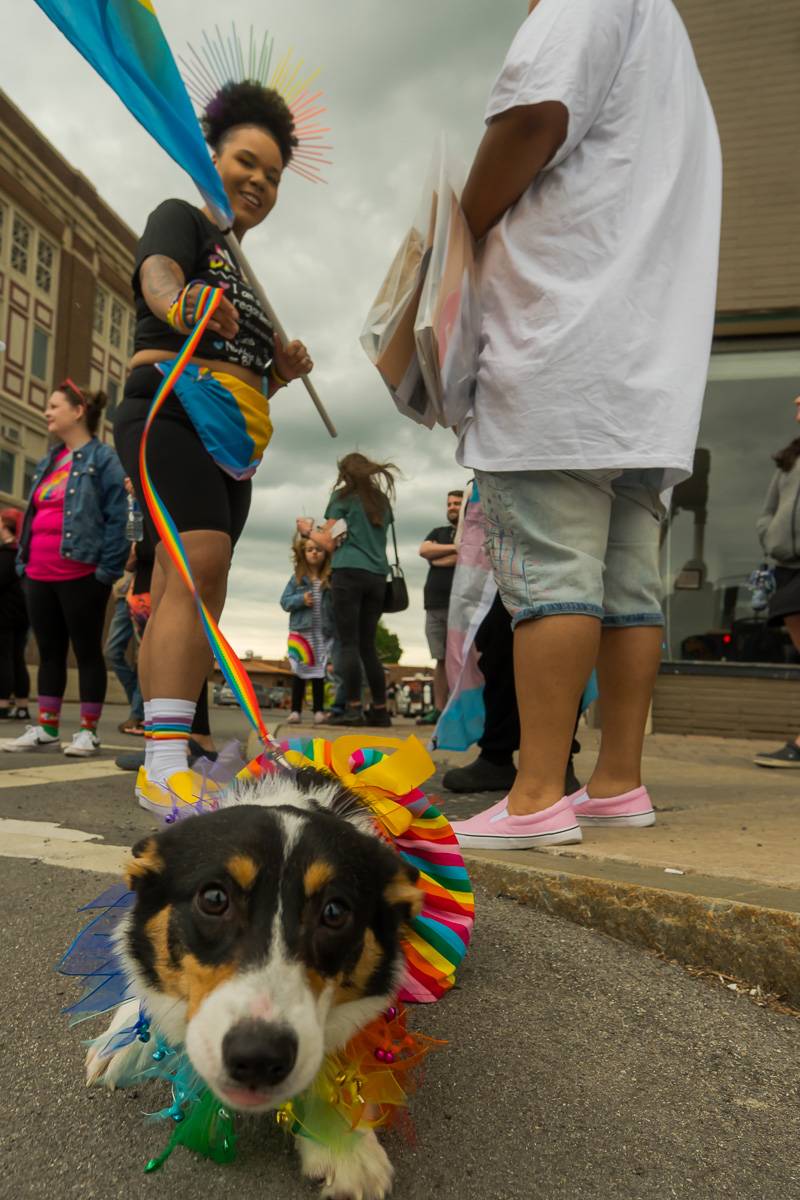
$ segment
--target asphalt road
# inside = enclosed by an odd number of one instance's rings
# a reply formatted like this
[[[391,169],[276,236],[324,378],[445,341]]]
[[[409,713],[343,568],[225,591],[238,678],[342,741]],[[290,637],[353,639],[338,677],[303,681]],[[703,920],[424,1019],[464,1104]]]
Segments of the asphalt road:
[[[482,894],[475,940],[456,991],[438,1005],[413,1012],[415,1026],[449,1043],[429,1061],[426,1081],[412,1103],[416,1144],[389,1134],[385,1143],[398,1172],[394,1200],[556,1200],[641,1200],[800,1197],[800,1096],[798,1092],[798,1023],[603,936]],[[60,1009],[77,991],[51,968],[82,923],[75,910],[109,884],[108,876],[11,857],[0,826],[0,894],[4,913],[0,968],[5,993],[0,1008],[0,1197],[194,1200],[205,1195],[249,1200],[313,1198],[316,1189],[300,1180],[292,1154],[273,1122],[243,1120],[237,1163],[222,1168],[178,1149],[159,1175],[144,1176],[143,1166],[167,1140],[164,1126],[148,1124],[142,1114],[162,1106],[158,1084],[112,1094],[82,1086],[80,1036],[92,1036],[91,1028],[69,1030]],[[43,783],[24,776],[25,769],[64,766],[58,755],[0,759],[0,818],[54,822],[99,835],[114,845],[129,844],[152,824],[132,802],[130,775]],[[24,786],[3,787],[5,771],[21,769]]]

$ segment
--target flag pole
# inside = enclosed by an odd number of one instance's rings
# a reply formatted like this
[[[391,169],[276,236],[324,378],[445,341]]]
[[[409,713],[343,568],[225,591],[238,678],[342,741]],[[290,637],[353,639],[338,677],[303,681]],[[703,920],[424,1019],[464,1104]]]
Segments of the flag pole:
[[[225,240],[235,258],[254,290],[265,313],[282,342],[286,345],[288,341],[286,333],[269,301],[235,234],[231,230],[224,233]],[[304,375],[301,379],[331,437],[338,437],[337,430],[308,376]]]

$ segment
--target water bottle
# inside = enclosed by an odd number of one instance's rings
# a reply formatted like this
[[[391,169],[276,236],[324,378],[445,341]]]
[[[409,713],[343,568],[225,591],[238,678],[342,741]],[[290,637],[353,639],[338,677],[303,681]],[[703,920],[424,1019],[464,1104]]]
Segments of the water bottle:
[[[134,496],[128,494],[127,501],[127,510],[126,537],[129,542],[138,542],[142,541],[144,536],[143,515],[139,506]]]

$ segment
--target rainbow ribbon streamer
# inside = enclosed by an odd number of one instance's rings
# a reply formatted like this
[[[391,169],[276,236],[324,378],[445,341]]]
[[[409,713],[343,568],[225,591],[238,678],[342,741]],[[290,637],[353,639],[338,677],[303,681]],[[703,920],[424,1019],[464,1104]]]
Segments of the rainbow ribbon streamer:
[[[272,744],[262,718],[252,683],[242,663],[225,637],[198,592],[182,540],[173,520],[152,482],[147,467],[147,445],[154,421],[190,360],[224,294],[222,289],[202,286],[195,311],[195,325],[156,393],[147,418],[139,451],[139,469],[144,499],[159,536],[169,556],[194,598],[207,639],[223,675],[249,722],[267,746]]]

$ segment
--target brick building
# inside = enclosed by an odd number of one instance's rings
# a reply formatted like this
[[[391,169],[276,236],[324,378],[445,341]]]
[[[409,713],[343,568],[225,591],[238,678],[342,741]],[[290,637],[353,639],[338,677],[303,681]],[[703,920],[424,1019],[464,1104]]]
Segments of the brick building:
[[[0,90],[0,339],[6,346],[0,353],[0,504],[21,503],[26,497],[33,466],[46,450],[46,430],[43,411],[52,386],[66,375],[93,388],[103,387],[109,394],[108,417],[121,398],[125,366],[133,336],[133,308],[129,280],[133,266],[136,236],[101,199],[87,179],[73,168]],[[100,435],[110,438],[107,420]]]

